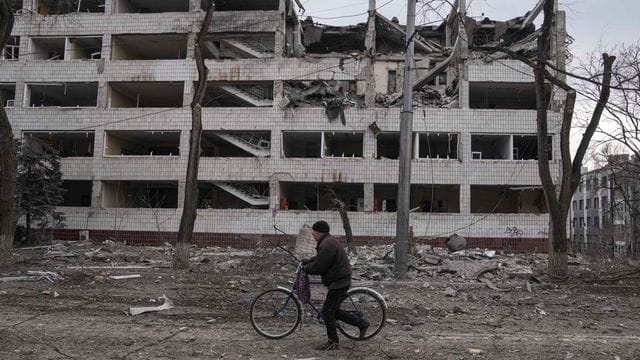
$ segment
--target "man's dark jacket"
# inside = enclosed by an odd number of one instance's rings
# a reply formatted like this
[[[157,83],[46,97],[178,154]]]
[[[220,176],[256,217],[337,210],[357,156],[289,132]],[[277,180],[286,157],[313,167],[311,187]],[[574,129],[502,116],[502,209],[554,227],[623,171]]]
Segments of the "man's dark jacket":
[[[325,234],[318,242],[316,247],[317,255],[309,260],[312,261],[305,265],[303,270],[310,275],[321,275],[322,283],[330,289],[338,289],[351,286],[351,276],[352,272],[350,263],[346,252],[344,248],[337,239],[329,234]]]

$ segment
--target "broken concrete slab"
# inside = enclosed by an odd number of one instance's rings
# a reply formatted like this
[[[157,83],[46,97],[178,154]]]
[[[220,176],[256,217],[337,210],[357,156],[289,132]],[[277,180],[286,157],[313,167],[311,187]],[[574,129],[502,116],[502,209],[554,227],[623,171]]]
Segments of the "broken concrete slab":
[[[164,295],[161,297],[164,301],[162,305],[158,306],[136,307],[130,307],[129,312],[130,315],[135,316],[145,313],[150,312],[154,312],[168,310],[174,308],[173,302],[168,298]]]
[[[454,234],[449,237],[445,243],[449,251],[453,253],[454,252],[458,251],[463,250],[466,248],[466,238],[462,237],[457,234]]]
[[[127,275],[115,275],[109,276],[109,279],[117,280],[132,279],[137,278],[141,278],[141,275],[139,274],[131,274]]]

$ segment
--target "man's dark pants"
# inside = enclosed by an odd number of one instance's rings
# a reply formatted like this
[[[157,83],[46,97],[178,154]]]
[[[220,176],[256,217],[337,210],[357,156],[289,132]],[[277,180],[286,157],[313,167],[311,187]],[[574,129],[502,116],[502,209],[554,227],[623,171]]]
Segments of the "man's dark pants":
[[[337,289],[329,289],[325,300],[322,312],[327,332],[328,339],[335,343],[339,343],[336,326],[336,320],[342,321],[354,326],[360,325],[361,321],[357,316],[339,309],[339,307],[343,300],[346,299],[349,286]]]

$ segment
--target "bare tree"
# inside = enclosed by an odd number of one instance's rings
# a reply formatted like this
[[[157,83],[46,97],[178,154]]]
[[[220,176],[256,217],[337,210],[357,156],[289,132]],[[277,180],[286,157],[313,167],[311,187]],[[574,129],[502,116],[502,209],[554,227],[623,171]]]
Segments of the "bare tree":
[[[609,168],[615,181],[611,184],[624,202],[624,206],[630,217],[628,226],[632,236],[630,254],[636,256],[640,253],[638,241],[640,222],[640,194],[638,193],[640,184],[640,42],[636,42],[629,45],[618,45],[608,50],[618,54],[618,61],[613,65],[612,76],[611,96],[605,107],[601,126],[596,130],[598,138],[594,145],[598,150],[594,152],[599,155],[595,160],[602,166]],[[585,79],[593,79],[599,77],[599,70],[595,54],[591,54],[584,61],[579,64],[578,69]],[[580,94],[588,100],[592,101],[597,97],[599,86],[598,82],[588,81],[582,81],[579,87]],[[622,153],[631,154],[630,160],[620,161],[620,156],[611,156]]]
[[[13,136],[13,131],[4,106],[4,99],[0,97],[0,266],[10,263],[11,253],[17,219],[17,212],[15,199],[16,185],[16,153]],[[6,0],[0,0],[0,51],[4,51],[13,29],[14,19],[13,13]]]
[[[190,137],[189,153],[185,189],[185,196],[182,216],[177,236],[176,247],[176,251],[173,258],[173,269],[189,269],[189,249],[191,242],[194,226],[197,215],[198,195],[198,188],[197,181],[201,148],[202,126],[202,103],[206,89],[209,71],[205,63],[202,51],[205,41],[205,36],[208,32],[212,21],[213,12],[215,8],[214,0],[208,0],[208,4],[206,14],[196,39],[194,57],[196,62],[198,73],[198,79],[193,100],[191,104],[192,118],[192,127]]]
[[[537,127],[538,163],[539,175],[550,213],[549,250],[548,274],[561,278],[566,277],[568,270],[567,217],[572,197],[580,181],[582,164],[587,150],[599,123],[610,96],[611,89],[612,69],[615,57],[602,53],[602,69],[596,78],[587,79],[568,73],[551,62],[551,47],[555,21],[554,0],[545,0],[543,6],[544,18],[541,33],[537,38],[537,49],[534,57],[525,52],[517,52],[504,45],[480,47],[480,50],[494,52],[498,51],[506,53],[510,58],[519,60],[531,67],[534,73],[537,110],[536,123]],[[572,161],[570,150],[570,131],[573,124],[576,99],[576,90],[564,81],[565,74],[583,80],[588,80],[598,84],[597,96],[593,98],[596,103],[580,141],[576,154]],[[566,95],[563,108],[560,132],[560,177],[556,184],[551,173],[548,152],[548,111],[552,100],[547,89],[547,82],[563,90]]]
[[[357,253],[354,243],[352,230],[349,217],[348,216],[348,210],[346,205],[342,199],[338,196],[334,189],[328,187],[327,192],[333,207],[340,215],[344,231],[345,231],[345,237],[348,249],[350,253],[355,254]]]

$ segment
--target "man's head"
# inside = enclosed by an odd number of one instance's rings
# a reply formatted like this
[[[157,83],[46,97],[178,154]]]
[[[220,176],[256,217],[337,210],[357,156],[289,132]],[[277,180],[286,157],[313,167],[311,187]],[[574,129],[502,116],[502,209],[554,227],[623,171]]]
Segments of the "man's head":
[[[312,229],[312,235],[316,241],[318,241],[324,237],[324,236],[330,232],[330,228],[327,222],[321,220],[313,224]]]

